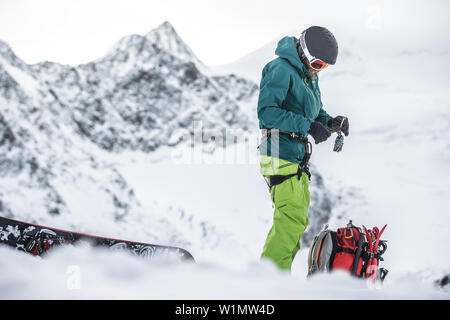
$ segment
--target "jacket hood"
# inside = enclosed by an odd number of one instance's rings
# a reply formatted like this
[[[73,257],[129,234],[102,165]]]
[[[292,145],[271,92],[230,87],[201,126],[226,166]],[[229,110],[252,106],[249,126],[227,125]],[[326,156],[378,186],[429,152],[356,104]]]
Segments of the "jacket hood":
[[[276,49],[275,54],[282,58],[286,59],[297,69],[306,76],[311,77],[311,76],[302,62],[299,56],[297,51],[296,46],[297,39],[295,37],[287,36],[279,41]]]

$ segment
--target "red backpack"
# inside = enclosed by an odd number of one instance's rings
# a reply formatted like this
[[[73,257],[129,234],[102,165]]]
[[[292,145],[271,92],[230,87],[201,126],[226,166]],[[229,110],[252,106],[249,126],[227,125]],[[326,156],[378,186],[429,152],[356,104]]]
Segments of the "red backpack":
[[[315,237],[309,251],[308,260],[308,277],[317,272],[331,272],[335,270],[344,270],[354,276],[361,278],[369,278],[375,281],[379,279],[382,283],[388,272],[385,268],[379,268],[379,262],[383,260],[382,256],[387,249],[386,240],[379,240],[387,225],[380,230],[376,227],[368,230],[363,226],[364,232],[359,227],[353,226],[351,219],[346,227],[340,228],[335,231],[328,230],[328,225]]]

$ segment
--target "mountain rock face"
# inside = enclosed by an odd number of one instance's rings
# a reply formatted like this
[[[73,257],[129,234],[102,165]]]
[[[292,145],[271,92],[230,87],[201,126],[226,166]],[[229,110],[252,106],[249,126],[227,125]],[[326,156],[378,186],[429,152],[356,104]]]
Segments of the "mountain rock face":
[[[250,100],[257,91],[257,86],[247,81],[244,86],[234,87],[238,92],[228,93],[229,86],[226,80],[218,81],[202,72],[205,68],[178,36],[169,23],[165,23],[145,36],[134,35],[123,38],[106,56],[98,60],[75,68],[47,62],[34,65],[30,67],[33,74],[50,88],[50,93],[58,102],[61,108],[70,109],[70,116],[77,132],[106,151],[140,150],[147,152],[154,150],[168,141],[174,130],[180,127],[187,127],[195,120],[201,120],[204,127],[225,128],[248,127],[248,118],[241,110],[240,103]]]
[[[247,131],[257,129],[254,113],[258,88],[253,82],[233,75],[217,76],[210,73],[177,34],[167,21],[146,35],[133,35],[122,38],[104,58],[76,67],[49,62],[28,65],[16,56],[6,43],[0,42],[0,214],[45,223],[66,215],[78,215],[92,219],[95,210],[95,221],[102,219],[120,221],[141,207],[132,189],[110,159],[132,151],[150,153],[163,146],[174,146],[179,142],[171,138],[175,130],[182,128],[192,131],[193,121],[201,121],[203,128],[222,130],[233,129]],[[314,188],[312,208],[326,220],[330,213],[330,206],[321,183]]]

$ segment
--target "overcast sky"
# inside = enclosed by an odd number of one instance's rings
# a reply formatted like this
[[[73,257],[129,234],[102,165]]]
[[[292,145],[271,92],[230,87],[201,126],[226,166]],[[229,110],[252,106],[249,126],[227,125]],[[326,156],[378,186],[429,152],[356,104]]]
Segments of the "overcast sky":
[[[430,32],[442,27],[443,22],[448,27],[447,17],[450,1],[383,1],[318,1],[282,0],[270,1],[258,0],[72,0],[0,0],[0,39],[8,43],[19,57],[30,63],[47,60],[74,65],[87,62],[101,57],[123,36],[134,33],[145,34],[166,20],[170,21],[184,40],[206,65],[219,65],[231,62],[255,50],[274,39],[290,33],[300,33],[303,28],[312,24],[327,26],[332,31],[348,27],[350,32],[374,32],[395,24],[410,28],[412,33],[428,28]],[[417,14],[426,14],[418,20]]]

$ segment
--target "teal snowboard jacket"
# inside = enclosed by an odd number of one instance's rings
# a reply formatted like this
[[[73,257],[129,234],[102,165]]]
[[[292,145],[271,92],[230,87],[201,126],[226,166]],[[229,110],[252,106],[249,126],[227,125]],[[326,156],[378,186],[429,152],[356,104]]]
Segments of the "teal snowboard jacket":
[[[296,48],[297,39],[293,37],[285,37],[279,41],[275,52],[278,57],[267,64],[263,69],[257,110],[260,128],[275,128],[283,131],[294,132],[306,137],[311,123],[319,120],[326,128],[328,120],[332,118],[323,108],[317,76],[311,80],[311,76],[301,61]],[[303,143],[286,135],[279,135],[279,143],[278,158],[293,162],[300,163],[305,154],[305,147]],[[276,154],[276,145],[272,147],[270,141],[263,138],[260,148],[260,154],[270,156]]]

